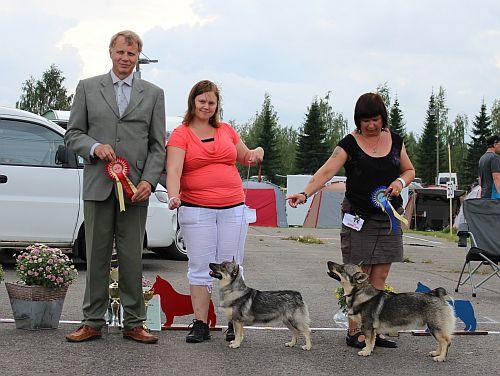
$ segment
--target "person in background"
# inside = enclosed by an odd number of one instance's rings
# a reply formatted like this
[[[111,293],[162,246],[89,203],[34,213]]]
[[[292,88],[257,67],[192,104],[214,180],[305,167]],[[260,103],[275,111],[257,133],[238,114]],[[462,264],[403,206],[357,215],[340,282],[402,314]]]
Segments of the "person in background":
[[[500,135],[493,135],[487,139],[487,149],[479,161],[479,180],[481,187],[481,197],[484,198],[500,199]]]
[[[119,267],[119,285],[120,301],[124,310],[123,337],[144,343],[156,343],[159,339],[143,327],[146,317],[142,288],[142,254],[149,198],[164,167],[165,151],[165,107],[163,90],[144,80],[134,77],[133,72],[142,48],[142,41],[136,33],[127,30],[114,34],[108,47],[113,69],[106,74],[82,80],[77,87],[72,107],[65,139],[67,147],[72,149],[85,160],[83,190],[87,265],[86,286],[83,305],[83,325],[75,331],[67,335],[66,339],[71,342],[80,342],[101,337],[101,328],[105,323],[104,316],[108,307],[109,297],[108,289],[110,264],[114,241],[116,245]],[[117,157],[125,158],[130,167],[129,179],[138,189],[130,199],[125,201],[125,212],[120,212],[115,192],[115,183],[106,174],[105,164],[117,162]]]
[[[249,208],[245,207],[243,186],[235,162],[246,165],[263,162],[264,151],[261,147],[251,150],[245,145],[236,131],[227,123],[220,121],[219,117],[221,100],[219,90],[213,82],[205,80],[194,85],[188,97],[188,107],[182,124],[173,131],[167,143],[167,188],[170,209],[179,208],[178,215],[179,223],[187,249],[188,261],[188,277],[194,313],[194,318],[191,330],[185,340],[189,343],[197,343],[210,339],[210,334],[207,319],[213,281],[209,273],[209,263],[235,260],[242,267],[244,246],[249,223],[253,222]],[[234,340],[234,329],[230,321],[226,335],[226,341]]]
[[[295,207],[306,202],[308,198],[318,191],[344,166],[347,178],[345,198],[342,204],[343,225],[340,232],[343,263],[361,264],[363,271],[369,275],[369,280],[378,290],[384,290],[385,282],[393,262],[401,262],[403,258],[403,247],[401,226],[391,231],[391,223],[388,216],[378,207],[373,204],[372,197],[377,188],[386,187],[384,193],[390,197],[393,206],[401,212],[402,200],[399,193],[415,178],[415,171],[406,151],[401,137],[388,129],[387,111],[382,99],[378,94],[367,93],[360,96],[355,106],[354,117],[356,129],[341,140],[327,161],[313,176],[302,192],[288,196],[290,206]],[[362,349],[365,345],[360,328],[350,319],[346,341],[347,345]],[[376,337],[376,347],[397,347],[396,343],[381,336]]]

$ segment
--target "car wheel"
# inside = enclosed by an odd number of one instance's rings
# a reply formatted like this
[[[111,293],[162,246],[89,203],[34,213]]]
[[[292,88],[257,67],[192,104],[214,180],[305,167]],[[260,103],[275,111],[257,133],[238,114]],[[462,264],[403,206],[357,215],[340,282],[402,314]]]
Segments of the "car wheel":
[[[162,258],[167,259],[181,261],[188,261],[187,253],[183,239],[180,229],[177,229],[174,242],[168,247],[164,248],[156,248],[150,249]]]

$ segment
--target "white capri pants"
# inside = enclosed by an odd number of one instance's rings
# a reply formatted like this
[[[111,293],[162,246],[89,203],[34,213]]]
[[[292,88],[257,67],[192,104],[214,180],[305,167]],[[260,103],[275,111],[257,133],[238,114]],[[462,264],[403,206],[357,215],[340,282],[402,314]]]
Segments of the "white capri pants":
[[[249,223],[254,222],[251,217],[253,209],[245,208],[243,204],[232,208],[224,209],[214,209],[199,207],[180,206],[178,213],[179,223],[187,251],[188,259],[188,271],[187,275],[190,285],[205,285],[211,290],[213,283],[213,279],[209,274],[209,263],[213,262],[218,263],[225,261],[232,261],[233,257],[243,273],[242,266],[245,242]]]

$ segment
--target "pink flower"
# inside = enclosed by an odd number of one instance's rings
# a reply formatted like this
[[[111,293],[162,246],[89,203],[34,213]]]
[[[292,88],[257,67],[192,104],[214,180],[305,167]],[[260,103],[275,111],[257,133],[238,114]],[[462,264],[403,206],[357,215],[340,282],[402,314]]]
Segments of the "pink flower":
[[[44,269],[49,272],[51,271],[51,267],[49,266],[48,266]]]
[[[20,265],[19,269],[21,270],[25,270],[25,266],[24,265]]]
[[[53,264],[54,262],[55,261],[51,258],[48,259],[48,264]]]
[[[61,277],[57,277],[56,281],[59,283],[61,283],[65,280]]]
[[[34,272],[33,274],[35,277],[39,275],[39,273],[38,272]]]
[[[32,270],[28,270],[28,275],[31,275],[29,276],[33,275],[33,271]]]

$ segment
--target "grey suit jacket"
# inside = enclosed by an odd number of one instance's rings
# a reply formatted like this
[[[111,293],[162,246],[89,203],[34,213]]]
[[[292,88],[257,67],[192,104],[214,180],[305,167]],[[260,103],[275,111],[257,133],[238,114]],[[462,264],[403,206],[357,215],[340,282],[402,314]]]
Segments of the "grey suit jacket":
[[[83,200],[103,201],[109,196],[115,184],[107,175],[105,171],[106,162],[99,159],[90,157],[90,149],[97,142],[111,145],[117,156],[124,158],[129,162],[131,169],[129,178],[136,186],[142,179],[148,182],[155,188],[165,164],[165,107],[163,90],[148,82],[134,77],[129,105],[120,118],[111,76],[109,73],[80,81],[77,87],[71,111],[65,139],[66,146],[74,151],[84,159]],[[147,205],[147,201],[139,204]]]

